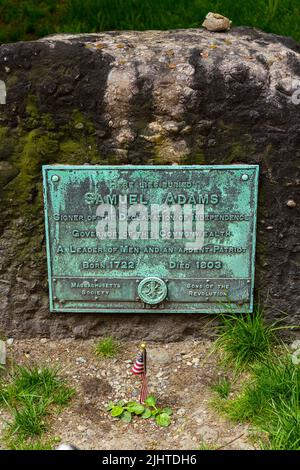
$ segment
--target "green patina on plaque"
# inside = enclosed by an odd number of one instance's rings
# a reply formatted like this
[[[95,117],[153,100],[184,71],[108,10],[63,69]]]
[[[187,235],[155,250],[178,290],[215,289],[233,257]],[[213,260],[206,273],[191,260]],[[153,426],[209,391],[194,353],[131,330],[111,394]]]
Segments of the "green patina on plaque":
[[[256,216],[258,183],[258,165],[198,166],[79,166],[56,165],[43,167],[45,216],[50,300],[50,309],[54,312],[145,313],[218,313],[227,311],[248,312],[253,311],[253,300]]]

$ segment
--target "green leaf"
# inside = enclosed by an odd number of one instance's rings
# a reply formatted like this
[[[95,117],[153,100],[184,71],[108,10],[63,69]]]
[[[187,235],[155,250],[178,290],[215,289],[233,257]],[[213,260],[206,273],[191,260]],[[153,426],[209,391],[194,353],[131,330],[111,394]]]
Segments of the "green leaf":
[[[135,401],[131,401],[127,403],[126,406],[129,407],[130,407],[134,405],[139,404]]]
[[[109,411],[115,406],[113,402],[111,401],[110,400],[106,406],[106,410]]]
[[[150,418],[152,415],[151,410],[149,408],[145,409],[145,410],[141,416],[141,418],[146,419]]]
[[[144,406],[140,404],[136,404],[134,408],[134,411],[133,412],[138,415],[140,415],[144,412],[145,408]]]
[[[156,422],[159,426],[164,427],[166,427],[170,425],[171,420],[170,416],[166,413],[162,413],[156,416]]]
[[[138,415],[142,414],[144,412],[145,408],[145,407],[137,402],[129,402],[126,407],[126,408],[129,412],[134,413]]]
[[[130,413],[135,413],[135,410],[136,406],[139,406],[139,403],[135,402],[129,402],[126,407],[128,411],[132,412]]]
[[[171,416],[173,412],[171,408],[170,407],[167,407],[163,408],[162,412],[165,413],[170,416],[170,414]]]
[[[151,407],[155,407],[156,405],[156,399],[153,395],[149,395],[145,401],[145,404]]]
[[[125,410],[122,414],[121,416],[121,420],[127,423],[130,423],[132,419],[132,414],[128,411]]]
[[[119,406],[124,407],[125,403],[125,401],[124,400],[120,400],[117,402],[117,406]]]
[[[155,415],[159,414],[159,410],[158,409],[156,410],[152,410],[151,413],[152,416],[157,416]]]
[[[117,405],[113,407],[111,411],[111,416],[114,417],[120,416],[123,413],[124,409],[122,406],[120,406]]]

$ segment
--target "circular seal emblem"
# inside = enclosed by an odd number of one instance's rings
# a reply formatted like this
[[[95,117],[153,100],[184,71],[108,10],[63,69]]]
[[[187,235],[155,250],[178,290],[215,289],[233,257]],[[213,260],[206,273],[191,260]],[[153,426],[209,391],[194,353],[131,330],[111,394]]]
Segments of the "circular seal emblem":
[[[167,287],[165,282],[161,279],[157,277],[147,277],[140,282],[138,286],[138,294],[141,300],[145,303],[153,305],[162,302],[166,298],[167,292]]]

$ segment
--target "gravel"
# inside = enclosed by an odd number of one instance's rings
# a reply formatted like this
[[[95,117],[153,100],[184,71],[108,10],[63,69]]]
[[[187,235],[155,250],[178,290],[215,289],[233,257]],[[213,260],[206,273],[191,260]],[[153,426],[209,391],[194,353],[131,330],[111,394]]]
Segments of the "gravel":
[[[54,415],[49,422],[48,437],[59,436],[62,442],[71,443],[82,449],[155,449],[169,449],[188,450],[197,449],[202,441],[229,449],[254,448],[247,440],[247,426],[234,426],[211,409],[209,402],[213,395],[211,385],[217,380],[219,371],[214,355],[207,356],[211,346],[211,342],[188,340],[166,345],[159,343],[148,344],[148,372],[149,392],[156,395],[160,407],[169,406],[173,409],[172,422],[168,428],[159,428],[154,421],[135,418],[130,424],[112,418],[105,408],[105,404],[110,400],[116,401],[122,398],[126,400],[138,399],[140,388],[140,378],[132,374],[129,369],[137,354],[136,341],[124,343],[118,357],[113,360],[96,357],[93,352],[94,340],[61,340],[42,342],[33,340],[15,340],[8,350],[9,359],[22,364],[53,364],[61,366],[61,373],[75,388],[77,392],[69,407],[65,408],[60,415]],[[0,409],[0,424],[2,416],[7,419],[6,411]],[[178,365],[178,357],[182,359]]]

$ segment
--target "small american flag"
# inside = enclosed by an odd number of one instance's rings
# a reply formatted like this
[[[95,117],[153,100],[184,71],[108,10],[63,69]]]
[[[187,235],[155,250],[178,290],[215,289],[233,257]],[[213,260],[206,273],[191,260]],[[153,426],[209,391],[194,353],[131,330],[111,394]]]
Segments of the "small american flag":
[[[141,352],[139,353],[131,370],[134,375],[140,375],[142,379],[141,391],[140,394],[139,401],[140,403],[144,403],[148,395],[147,374],[146,362],[147,356],[146,348],[144,344],[142,344],[141,347]]]

